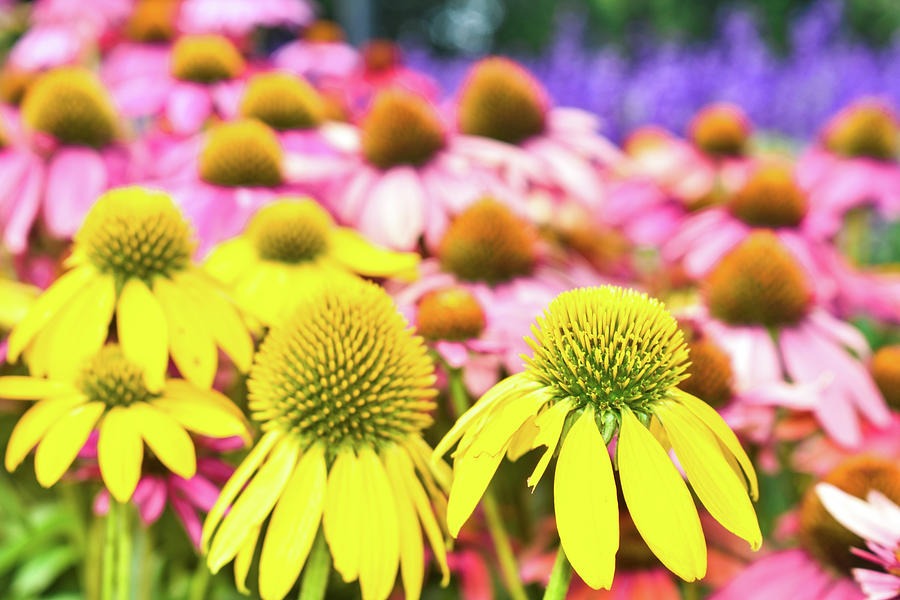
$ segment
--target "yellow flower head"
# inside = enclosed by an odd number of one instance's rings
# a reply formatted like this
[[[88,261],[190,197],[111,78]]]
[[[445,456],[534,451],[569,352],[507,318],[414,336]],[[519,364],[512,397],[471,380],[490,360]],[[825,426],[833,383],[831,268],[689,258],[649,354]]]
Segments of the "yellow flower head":
[[[900,345],[892,345],[880,348],[872,357],[870,363],[870,370],[874,380],[889,406],[896,410],[900,408]]]
[[[533,448],[547,447],[527,483],[535,487],[559,446],[554,485],[554,499],[557,527],[566,556],[580,577],[594,589],[611,586],[619,542],[617,490],[607,445],[617,433],[616,461],[622,493],[637,530],[663,564],[688,582],[705,576],[706,546],[698,515],[687,486],[666,453],[672,447],[694,490],[714,518],[758,549],[762,538],[748,493],[757,496],[755,472],[734,434],[710,406],[676,387],[685,377],[688,354],[677,324],[658,301],[632,290],[609,286],[571,290],[555,298],[533,329],[534,339],[528,340],[534,351],[525,371],[499,382],[459,419],[434,451],[439,457],[457,443],[448,508],[449,531],[455,536],[472,512],[505,454],[514,460]]]
[[[316,89],[300,77],[284,72],[270,72],[256,75],[249,81],[240,106],[242,117],[257,119],[277,130],[312,129],[321,124],[325,117],[326,107],[324,101]]]
[[[419,259],[418,254],[393,252],[373,246],[351,229],[336,226],[329,214],[310,198],[286,198],[268,205],[256,213],[243,235],[222,244],[212,251],[206,263],[207,272],[225,284],[239,304],[264,325],[270,325],[293,312],[293,307],[327,283],[350,278],[357,274],[371,277],[414,276]]]
[[[689,137],[699,149],[708,154],[715,157],[738,156],[745,154],[752,131],[752,127],[748,118],[741,108],[735,105],[726,103],[710,104],[701,109],[694,117],[689,125]]]
[[[140,478],[145,443],[165,467],[183,478],[193,477],[196,469],[195,447],[187,431],[213,437],[249,436],[241,411],[221,394],[213,390],[202,390],[183,380],[167,380],[159,390],[148,389],[141,367],[128,359],[122,348],[117,345],[106,345],[69,380],[49,380],[44,378],[15,376],[0,377],[0,398],[37,401],[19,420],[9,440],[5,461],[7,470],[13,471],[36,445],[35,470],[39,483],[46,487],[54,485],[70,466],[94,429],[99,429],[98,456],[102,478],[113,497],[122,503],[129,500]]]
[[[385,600],[393,589],[398,566],[408,598],[419,598],[424,573],[423,530],[446,578],[447,568],[442,534],[428,497],[440,507],[445,500],[441,488],[449,477],[447,464],[429,464],[431,450],[419,433],[431,423],[430,411],[434,408],[434,367],[422,339],[414,335],[388,295],[374,283],[354,281],[331,287],[300,305],[294,317],[269,333],[258,352],[248,384],[252,417],[266,433],[223,489],[203,528],[203,544],[208,553],[208,565],[215,572],[234,558],[237,584],[242,588],[266,518],[268,522],[259,562],[259,590],[263,600],[281,600],[290,591],[306,560],[320,524],[336,569],[346,582],[359,578],[363,600]]]
[[[277,136],[269,126],[255,119],[245,119],[218,125],[209,131],[198,161],[199,177],[209,184],[227,187],[275,187],[283,184],[283,152]]]
[[[217,367],[217,347],[221,348],[243,372],[248,369],[252,360],[252,340],[238,312],[213,281],[193,266],[190,258],[194,247],[189,226],[168,195],[134,186],[110,191],[97,200],[76,236],[68,271],[44,292],[10,335],[8,354],[13,361],[24,351],[32,375],[59,378],[72,377],[87,359],[95,355],[106,341],[110,323],[115,315],[118,338],[125,356],[141,368],[149,389],[160,390],[170,355],[184,377],[199,387],[210,389]]]
[[[897,115],[889,105],[877,99],[868,98],[853,103],[835,116],[826,127],[822,135],[824,145],[829,151],[848,157],[866,157],[879,160],[894,160],[900,152],[900,122]]]
[[[205,84],[210,84],[234,78],[241,74],[245,67],[245,62],[235,45],[224,36],[213,34],[199,34],[195,35],[186,35],[178,39],[172,49],[171,64],[172,74],[178,79]]]
[[[125,26],[125,31],[129,38],[136,41],[145,43],[164,42],[168,41],[176,35],[176,23],[178,12],[178,0],[137,0],[130,16]]]
[[[410,92],[398,89],[381,91],[374,99],[371,108],[361,123],[361,135],[362,153],[369,163],[381,169],[389,169],[396,166],[405,165],[421,166],[429,162],[446,144],[444,127],[436,110],[426,99]]]
[[[773,161],[760,164],[754,171],[746,183],[729,200],[728,207],[733,215],[750,225],[756,227],[795,227],[800,224],[807,212],[807,201],[805,195],[796,182],[792,168],[789,164]]]

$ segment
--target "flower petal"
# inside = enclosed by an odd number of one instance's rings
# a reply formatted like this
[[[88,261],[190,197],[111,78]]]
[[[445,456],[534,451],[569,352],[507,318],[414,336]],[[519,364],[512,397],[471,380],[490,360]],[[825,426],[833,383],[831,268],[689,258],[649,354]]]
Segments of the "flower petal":
[[[407,600],[414,600],[420,597],[424,575],[424,552],[422,531],[416,514],[416,510],[405,484],[405,479],[394,456],[396,447],[386,451],[383,460],[396,504],[399,529],[400,557],[401,578]]]
[[[447,511],[447,522],[450,533],[453,537],[457,537],[462,525],[468,520],[484,493],[505,454],[509,442],[496,454],[487,454],[483,453],[477,456],[470,452],[459,455],[454,459],[453,474],[453,480],[449,497]]]
[[[101,424],[97,447],[100,470],[104,482],[113,497],[119,502],[124,503],[130,499],[140,478],[143,456],[143,443],[139,427],[135,420],[138,416],[129,409],[122,407],[114,407],[105,416]]]
[[[328,477],[323,518],[323,530],[333,558],[334,568],[342,577],[344,581],[352,581],[359,575],[359,551],[360,512],[357,507],[357,499],[364,497],[359,463],[352,449],[345,449],[338,453]]]
[[[143,438],[156,457],[172,472],[186,479],[193,477],[196,472],[196,452],[191,438],[177,420],[152,405],[145,403],[136,403],[131,406],[132,417],[137,425]]]
[[[145,283],[137,278],[131,278],[125,284],[120,295],[117,307],[117,329],[119,342],[125,355],[129,360],[142,368],[146,384],[151,391],[157,391],[162,388],[168,361],[168,342],[166,318],[159,303]]]
[[[251,528],[247,537],[241,546],[234,560],[234,574],[235,586],[240,593],[247,595],[250,593],[246,585],[246,580],[256,548],[261,528],[262,526],[258,525]]]
[[[400,560],[399,529],[396,505],[390,483],[380,460],[376,453],[368,446],[363,446],[359,455],[359,462],[363,486],[363,495],[360,536],[360,550],[359,579],[363,600],[385,600],[393,589]]]
[[[168,326],[169,347],[174,361],[179,370],[186,379],[199,387],[208,389],[212,387],[217,364],[217,354],[212,335],[204,325],[204,319],[189,296],[170,280],[159,276],[154,283],[153,292],[162,307]]]
[[[248,437],[246,425],[230,411],[225,410],[219,405],[198,397],[188,401],[181,399],[163,397],[150,403],[159,410],[175,419],[181,426],[190,431],[203,435],[215,438],[225,438],[235,436]]]
[[[0,380],[0,398],[12,400],[28,400],[39,399],[75,393],[76,389],[69,384],[37,377],[21,376],[2,376]]]
[[[7,471],[14,471],[25,457],[34,447],[51,427],[71,411],[74,407],[86,403],[87,399],[82,395],[74,393],[66,396],[49,398],[38,402],[32,406],[20,418],[10,436],[6,451],[5,464]]]
[[[378,247],[372,244],[352,229],[344,228],[337,228],[331,231],[331,239],[330,256],[346,268],[364,276],[373,277],[387,277],[396,276],[409,280],[415,280],[417,273],[417,267],[420,261],[419,254],[412,252],[397,252]]]
[[[106,408],[105,403],[94,402],[77,406],[50,427],[38,446],[35,457],[35,469],[38,482],[44,487],[49,487],[55,484],[70,466],[87,440],[94,426]]]
[[[541,445],[546,446],[546,450],[539,460],[532,473],[527,480],[527,485],[533,488],[538,484],[557,448],[566,418],[573,407],[571,402],[567,400],[561,400],[537,416],[535,423],[539,431],[533,442],[532,447],[536,448]]]

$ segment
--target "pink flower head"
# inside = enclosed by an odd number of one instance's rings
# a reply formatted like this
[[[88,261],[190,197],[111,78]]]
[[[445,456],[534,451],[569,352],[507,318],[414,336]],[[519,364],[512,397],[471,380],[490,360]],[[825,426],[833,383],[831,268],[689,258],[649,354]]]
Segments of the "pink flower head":
[[[474,201],[486,195],[509,199],[508,190],[492,172],[470,164],[457,153],[459,137],[447,132],[434,107],[427,99],[407,91],[395,89],[380,92],[359,128],[335,126],[331,138],[336,148],[344,150],[343,170],[336,174],[335,182],[325,199],[340,220],[355,227],[371,241],[395,249],[414,250],[423,234],[426,246],[435,247],[453,214],[457,214]]]
[[[890,413],[863,362],[871,350],[859,331],[829,314],[817,301],[805,272],[772,232],[757,230],[720,261],[704,280],[704,295],[710,318],[703,328],[731,357],[737,381],[756,385],[789,380],[807,393],[771,396],[770,402],[797,411],[809,411],[815,416],[826,433],[837,442],[848,447],[858,446],[862,440],[861,415],[875,426],[884,427],[890,422]]]
[[[22,104],[22,129],[0,153],[0,162],[4,167],[4,183],[0,187],[0,226],[3,230],[3,241],[12,253],[20,254],[26,249],[28,236],[39,213],[50,236],[66,239],[73,235],[96,197],[106,190],[127,183],[129,176],[130,151],[118,141],[121,134],[118,116],[104,87],[92,73],[77,67],[61,67],[43,74],[30,88]]]
[[[313,16],[313,10],[309,2],[305,0],[212,0],[183,0],[180,10],[178,25],[181,31],[188,33],[212,33],[226,35],[237,38],[243,37],[251,33],[258,27],[297,27],[311,20]]]
[[[336,23],[321,20],[313,23],[305,29],[301,38],[284,45],[273,54],[272,59],[275,66],[317,82],[341,80],[350,76],[353,70],[360,64],[361,56],[355,48],[345,42],[343,32]]]
[[[459,143],[461,152],[474,162],[490,166],[518,193],[525,195],[542,192],[560,200],[572,199],[587,207],[598,208],[606,194],[606,181],[611,171],[619,167],[623,157],[611,142],[597,133],[598,121],[594,116],[581,110],[553,107],[545,89],[524,68],[506,58],[492,57],[479,62],[473,67],[461,89],[455,107],[457,126],[462,136]]]
[[[822,238],[831,238],[840,230],[843,218],[848,211],[862,207],[871,207],[883,218],[890,220],[900,217],[900,165],[896,162],[900,148],[900,120],[888,103],[875,98],[864,98],[849,105],[832,118],[821,133],[819,146],[808,151],[800,160],[798,166],[798,178],[801,186],[809,192],[811,211],[806,227],[811,235]]]

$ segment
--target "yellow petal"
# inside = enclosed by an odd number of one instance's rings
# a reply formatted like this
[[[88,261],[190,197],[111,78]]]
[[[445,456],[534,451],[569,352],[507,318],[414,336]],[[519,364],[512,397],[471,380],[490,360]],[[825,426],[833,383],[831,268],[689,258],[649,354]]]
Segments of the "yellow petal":
[[[399,564],[399,529],[396,504],[391,487],[383,466],[379,458],[371,448],[364,445],[359,455],[359,464],[363,480],[362,513],[360,535],[360,553],[359,578],[363,600],[385,600],[393,589]]]
[[[202,529],[201,544],[204,550],[208,552],[208,545],[211,538],[222,517],[247,482],[266,458],[273,447],[281,438],[282,434],[277,431],[269,431],[262,437],[244,459],[223,487],[214,505],[207,515]]]
[[[418,253],[408,252],[396,252],[374,246],[352,229],[344,228],[335,228],[331,234],[330,256],[346,268],[356,273],[370,277],[388,277],[395,276],[410,281],[415,280],[418,274],[417,269],[420,259]]]
[[[199,398],[208,403],[216,406],[222,410],[228,412],[241,421],[246,422],[244,413],[229,399],[220,392],[214,389],[208,389],[200,388],[184,380],[178,379],[168,379],[163,393],[163,397],[175,400],[179,402],[189,403]]]
[[[6,279],[0,279],[0,330],[10,331],[25,317],[41,293],[41,289],[31,285]]]
[[[532,414],[512,436],[507,452],[507,458],[511,461],[515,462],[522,456],[533,448],[534,440],[540,431],[534,423],[536,418]]]
[[[122,407],[113,407],[105,416],[101,424],[97,448],[99,465],[104,483],[116,501],[123,503],[130,499],[140,479],[143,456],[143,443],[140,431],[135,421],[136,417],[129,409]]]
[[[78,292],[47,326],[50,330],[51,341],[47,348],[48,354],[46,358],[48,374],[55,379],[72,380],[79,371],[85,360],[91,358],[100,350],[108,336],[109,325],[113,317],[116,297],[115,284],[111,276],[98,276]]]
[[[563,442],[559,456],[554,481],[554,501],[556,522],[561,544],[570,563],[575,571],[592,589],[611,588],[615,569],[615,556],[619,546],[618,505],[616,486],[607,447],[595,423],[593,407],[588,407],[571,428]]]
[[[543,445],[547,447],[527,481],[527,485],[533,488],[539,483],[557,447],[565,420],[573,407],[570,401],[562,400],[557,402],[551,407],[538,415],[535,421],[539,431],[533,442],[533,448]]]
[[[416,475],[414,467],[409,455],[399,445],[388,449],[386,453],[386,464],[389,473],[393,472],[393,476],[404,483],[404,488],[418,515],[420,522],[441,570],[443,576],[442,585],[446,585],[449,580],[449,569],[447,563],[444,537],[426,493]]]
[[[755,512],[747,494],[745,484],[733,470],[721,452],[719,444],[710,430],[684,406],[675,402],[660,402],[655,412],[665,429],[677,457],[698,497],[714,518],[731,531],[749,542],[754,551],[760,547],[761,535]]]
[[[141,279],[131,278],[124,285],[117,306],[117,329],[119,342],[126,357],[131,361],[143,369],[145,382],[151,391],[157,391],[162,388],[168,363],[168,341],[166,320],[160,305],[147,286]]]
[[[672,390],[672,398],[686,407],[707,426],[735,458],[740,465],[748,482],[750,494],[753,500],[758,499],[758,480],[752,463],[741,446],[737,437],[716,411],[706,403],[695,397],[676,388]]]
[[[397,469],[396,460],[385,456],[383,460],[396,504],[399,530],[400,558],[401,576],[405,593],[407,600],[417,600],[420,596],[424,574],[424,551],[422,533],[414,504],[407,490],[404,478],[401,471]]]
[[[38,445],[35,457],[35,469],[38,482],[44,487],[49,487],[55,484],[70,466],[87,440],[95,424],[107,407],[98,401],[77,406],[50,427]]]
[[[86,397],[77,393],[73,393],[65,396],[49,398],[38,402],[31,407],[20,418],[10,436],[6,451],[5,464],[7,470],[13,471],[53,425],[77,406],[87,402]]]
[[[261,528],[259,525],[251,528],[246,539],[242,544],[235,558],[234,565],[234,572],[235,586],[239,592],[246,595],[250,593],[246,585],[247,576],[252,562]]]
[[[212,385],[217,365],[217,354],[212,335],[205,326],[203,318],[192,299],[177,286],[165,277],[159,277],[154,281],[153,292],[163,309],[168,327],[169,346],[173,360],[184,378],[199,387],[209,389]]]
[[[468,452],[455,458],[453,468],[454,476],[448,501],[447,516],[447,522],[450,533],[455,539],[464,523],[468,520],[488,486],[506,451],[506,446],[497,455],[485,454],[474,456]]]
[[[230,286],[247,270],[253,266],[257,259],[257,253],[247,238],[239,237],[221,244],[211,251],[204,264],[204,270],[216,279]]]
[[[620,478],[624,498],[636,527],[651,550],[667,568],[686,581],[692,581],[704,577],[706,570],[706,546],[698,515],[691,496],[681,476],[655,438],[627,408],[621,411],[622,421],[617,449]]]
[[[247,536],[249,529],[261,523],[273,508],[294,469],[299,454],[299,443],[291,436],[282,436],[265,462],[240,495],[223,521],[212,541],[207,560],[210,569],[215,573],[235,556]]]
[[[96,271],[90,267],[81,267],[65,273],[44,292],[36,301],[26,315],[10,334],[8,341],[8,357],[9,361],[15,361],[41,328],[51,320],[62,307],[66,306],[73,297],[96,275]]]
[[[323,530],[332,555],[335,570],[348,582],[353,580],[359,575],[359,537],[361,512],[359,508],[359,499],[363,497],[362,481],[359,464],[352,449],[343,449],[337,456],[328,476],[323,519]]]
[[[248,371],[252,363],[254,347],[252,338],[243,320],[237,310],[232,304],[214,284],[200,273],[188,272],[179,279],[202,309],[198,312],[204,319],[205,326],[212,334],[216,342],[242,373]]]
[[[318,529],[322,513],[327,475],[323,447],[316,443],[302,456],[283,490],[270,519],[260,558],[260,594],[263,600],[282,600],[290,590],[300,573],[307,558]]]
[[[0,380],[0,398],[12,400],[24,400],[41,399],[55,396],[76,394],[75,388],[69,384],[37,377],[21,376],[2,376]]]
[[[156,457],[172,472],[186,479],[193,477],[196,473],[196,452],[191,438],[180,424],[172,417],[151,405],[146,403],[136,403],[130,407],[133,418],[143,438]]]
[[[173,418],[184,428],[198,434],[215,438],[225,438],[235,436],[248,436],[247,429],[243,421],[239,419],[231,412],[214,403],[207,401],[200,396],[189,401],[179,399],[162,397],[151,402],[153,406]]]
[[[476,456],[483,454],[493,455],[510,446],[513,436],[529,418],[535,416],[540,407],[547,401],[546,393],[541,390],[519,397],[510,399],[493,411],[484,426],[475,434],[469,448],[465,448],[465,444],[461,444],[461,449],[467,454],[472,454]]]

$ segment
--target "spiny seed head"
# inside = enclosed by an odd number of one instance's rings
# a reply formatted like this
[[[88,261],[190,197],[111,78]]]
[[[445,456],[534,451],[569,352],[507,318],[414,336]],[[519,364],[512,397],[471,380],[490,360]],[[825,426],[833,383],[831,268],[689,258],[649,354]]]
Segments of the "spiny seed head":
[[[521,66],[509,59],[493,57],[481,61],[473,67],[463,88],[458,109],[460,131],[466,134],[486,137],[512,144],[518,144],[533,136],[540,135],[545,129],[549,102],[546,92],[537,80]]]
[[[761,230],[750,234],[744,241],[723,258],[707,277],[704,283],[705,298],[711,314],[715,317],[730,324],[745,325],[785,326],[795,324],[807,314],[812,300],[812,293],[803,270],[771,231]]]
[[[823,142],[825,147],[832,152],[849,157],[866,157],[882,160],[894,160],[900,151],[900,121],[894,111],[884,102],[874,99],[864,99],[849,106],[837,114],[826,127],[823,133]]]
[[[379,93],[375,98],[372,106],[362,123],[362,152],[368,162],[378,168],[385,169],[400,165],[420,166],[430,161],[445,145],[445,133],[444,128],[433,106],[424,98],[409,92],[398,90],[386,90]]]
[[[645,152],[657,150],[671,143],[673,139],[672,134],[663,128],[652,125],[646,125],[638,128],[630,133],[623,143],[623,148],[628,155],[633,156],[639,156]]]
[[[366,71],[370,72],[377,72],[386,71],[402,63],[402,54],[397,44],[389,40],[382,39],[370,40],[363,48],[362,53],[363,63]]]
[[[0,70],[0,101],[12,105],[19,105],[26,93],[29,87],[35,80],[38,76],[38,72],[21,70],[7,65]]]
[[[491,198],[484,198],[468,207],[450,225],[441,241],[438,253],[442,269],[466,281],[483,281],[492,285],[508,281],[516,277],[530,274],[534,269],[537,259],[537,232],[531,224],[513,214],[508,207]]]
[[[715,408],[720,408],[724,406],[731,400],[733,392],[733,373],[729,356],[717,345],[708,338],[702,338],[697,340],[689,341],[687,345],[689,350],[690,364],[686,370],[687,378],[679,385],[680,389],[701,399]]]
[[[175,24],[178,11],[179,0],[138,0],[126,25],[126,32],[129,38],[139,42],[148,43],[168,41],[174,37],[176,32]]]
[[[751,126],[748,118],[741,108],[732,104],[720,103],[706,106],[697,113],[689,125],[689,135],[694,144],[705,153],[714,156],[739,156],[745,154],[747,145],[751,132]]]
[[[376,447],[387,441],[400,441],[430,425],[436,392],[434,366],[421,337],[415,336],[387,293],[377,284],[356,280],[329,288],[300,304],[294,317],[271,331],[262,343],[248,381],[250,406],[253,418],[262,424],[264,430],[278,429],[292,434],[306,442],[323,441],[332,453],[344,444],[359,449],[363,444]]]
[[[432,291],[425,295],[419,302],[416,322],[419,333],[427,339],[436,340],[462,341],[479,337],[486,325],[484,311],[472,293],[462,286],[454,286]]]
[[[319,125],[324,119],[326,109],[324,101],[315,89],[304,80],[294,75],[283,72],[271,72],[257,75],[250,79],[240,107],[242,116],[257,119],[277,130],[310,129]]]
[[[553,390],[557,399],[570,398],[580,407],[592,403],[599,412],[619,410],[625,406],[645,414],[651,411],[653,403],[662,399],[686,377],[688,352],[676,320],[668,313],[662,303],[634,290],[611,286],[572,289],[557,296],[532,328],[533,339],[525,339],[534,350],[533,358],[525,358],[528,374]]]
[[[893,345],[881,348],[873,355],[870,365],[870,370],[877,385],[889,406],[896,410],[900,410],[900,345]]]
[[[171,63],[172,73],[177,79],[205,84],[209,84],[234,78],[241,74],[245,67],[244,59],[233,43],[223,36],[212,34],[185,35],[177,40],[172,50]]]
[[[219,124],[209,132],[205,145],[199,157],[199,172],[202,179],[211,184],[229,187],[275,187],[281,184],[283,180],[281,168],[283,159],[282,148],[274,131],[266,125],[254,118]]]
[[[803,219],[807,210],[806,197],[797,184],[790,166],[784,163],[772,162],[759,165],[742,188],[733,195],[729,203],[729,209],[734,215],[751,226],[760,227],[796,227]]]
[[[302,36],[305,41],[312,42],[332,43],[344,41],[345,37],[344,32],[338,23],[328,20],[320,19],[310,24],[303,32]]]
[[[852,568],[862,566],[865,562],[851,553],[850,548],[865,548],[864,541],[841,525],[828,513],[812,486],[806,493],[800,506],[800,545],[824,566],[848,576]],[[822,480],[835,486],[849,494],[864,499],[870,490],[877,490],[896,503],[900,503],[900,467],[894,461],[872,456],[856,456],[846,460]]]
[[[40,76],[28,89],[22,103],[22,120],[32,130],[51,135],[63,144],[87,146],[98,148],[108,145],[116,137],[118,117],[109,94],[95,74],[81,67],[59,67]]]
[[[76,387],[92,402],[101,402],[109,407],[130,405],[137,402],[147,402],[157,396],[149,391],[146,386],[142,369],[127,359],[119,346],[115,344],[108,344],[101,349],[98,354],[87,363],[78,376]]]
[[[329,242],[329,236],[333,223],[331,217],[320,206],[310,199],[286,199],[268,205],[257,212],[247,227],[247,234],[255,246],[261,258],[286,263],[297,263],[313,260],[327,250]]]
[[[167,194],[138,187],[127,187],[110,190],[96,201],[75,237],[75,246],[99,271],[113,274],[120,283],[132,277],[137,277],[149,283],[156,276],[168,276],[189,266],[194,244],[188,223]]]

